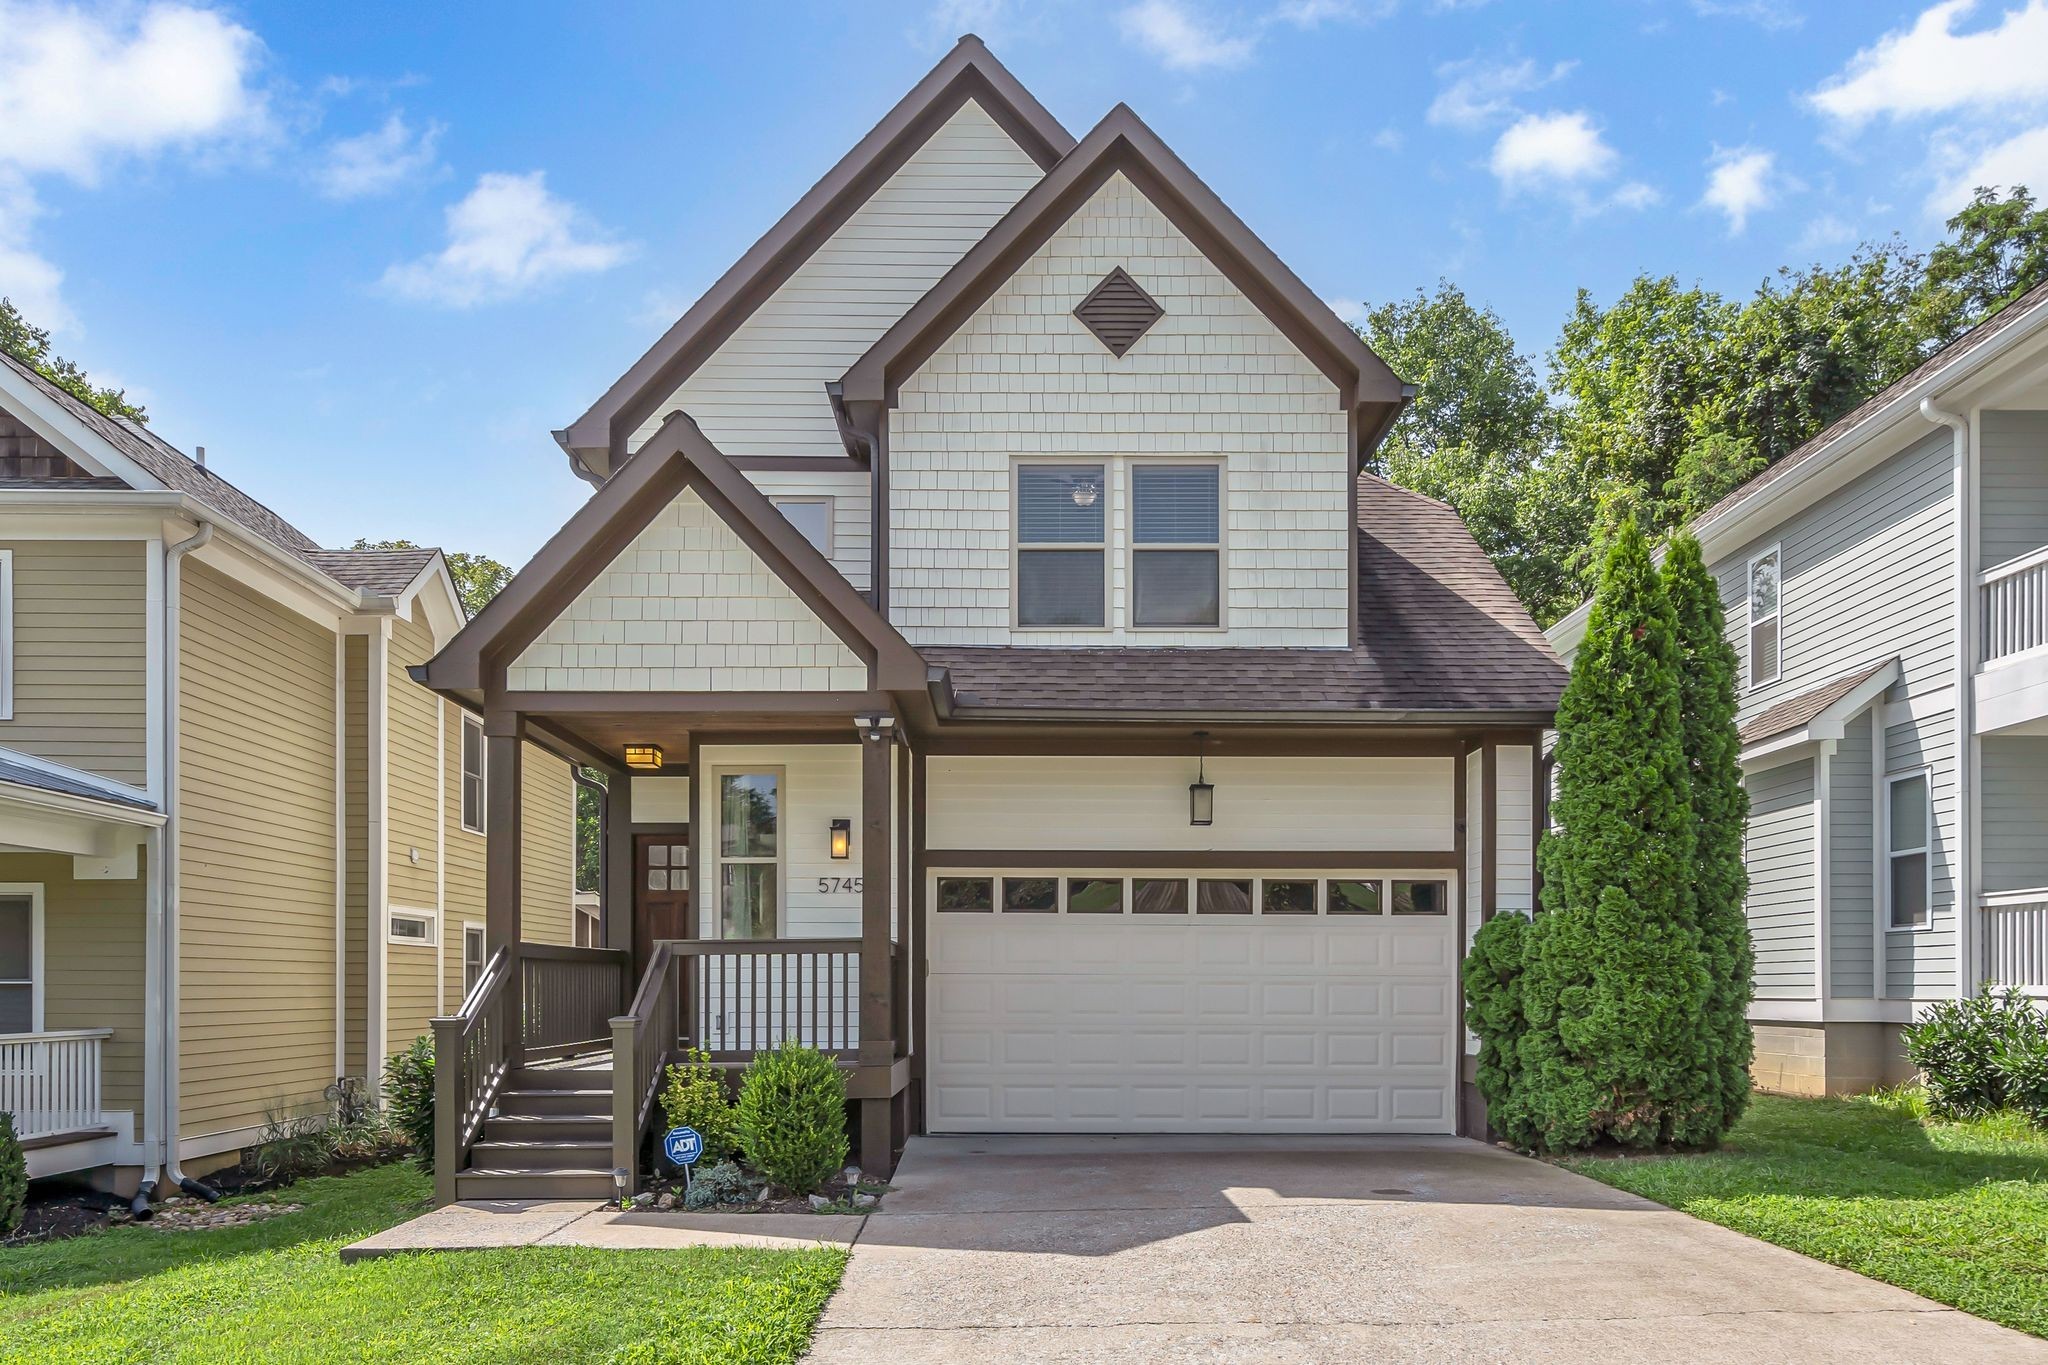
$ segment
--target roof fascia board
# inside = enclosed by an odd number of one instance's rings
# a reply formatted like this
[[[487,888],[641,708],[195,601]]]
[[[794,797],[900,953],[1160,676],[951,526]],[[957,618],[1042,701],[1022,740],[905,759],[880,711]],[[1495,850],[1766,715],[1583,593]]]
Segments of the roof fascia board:
[[[988,721],[1092,722],[1158,724],[1173,727],[1207,723],[1317,725],[1336,727],[1363,727],[1432,725],[1512,726],[1517,728],[1548,727],[1554,721],[1554,711],[1531,709],[1487,710],[1389,710],[1159,711],[1060,708],[1055,709],[976,707],[953,702],[947,713],[950,719],[961,722]]]
[[[1341,408],[1364,403],[1399,405],[1411,391],[1126,105],[1119,104],[846,372],[840,384],[847,407],[894,402],[899,382],[923,364],[1111,175],[1121,171],[1334,383]]]
[[[1044,169],[1050,169],[1075,146],[1073,137],[973,35],[966,36],[734,264],[603,396],[558,436],[565,449],[594,473],[607,474],[623,461],[630,433],[922,146],[939,126],[972,98]],[[605,470],[592,468],[591,459],[601,457]]]
[[[0,364],[0,400],[72,460],[100,474],[118,477],[140,491],[165,491],[166,485],[55,401],[30,384],[10,367]]]

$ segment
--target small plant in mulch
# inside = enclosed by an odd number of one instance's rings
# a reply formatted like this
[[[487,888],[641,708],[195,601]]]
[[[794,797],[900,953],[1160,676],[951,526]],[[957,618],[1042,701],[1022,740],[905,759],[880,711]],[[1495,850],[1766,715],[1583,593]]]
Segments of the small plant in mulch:
[[[749,1063],[742,1078],[736,1114],[737,1136],[749,1163],[773,1183],[799,1195],[812,1195],[846,1165],[849,1149],[844,1078],[833,1059],[804,1044],[786,1041],[771,1051],[757,1054]]]

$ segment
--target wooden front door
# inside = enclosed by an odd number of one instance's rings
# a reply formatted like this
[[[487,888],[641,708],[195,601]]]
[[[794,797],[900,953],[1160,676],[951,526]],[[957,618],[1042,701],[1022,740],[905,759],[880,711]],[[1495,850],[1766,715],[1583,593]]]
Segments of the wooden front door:
[[[687,829],[656,833],[636,833],[633,840],[635,881],[633,942],[636,965],[643,967],[651,952],[651,945],[658,939],[684,939],[696,937],[690,915],[689,836]]]

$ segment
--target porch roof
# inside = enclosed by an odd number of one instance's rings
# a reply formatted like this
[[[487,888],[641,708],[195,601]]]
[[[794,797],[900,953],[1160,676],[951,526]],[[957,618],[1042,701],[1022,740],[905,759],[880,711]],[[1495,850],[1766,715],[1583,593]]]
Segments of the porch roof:
[[[8,749],[0,749],[0,789],[11,787],[108,804],[146,812],[155,812],[159,807],[143,795],[119,784],[82,771],[30,757]]]

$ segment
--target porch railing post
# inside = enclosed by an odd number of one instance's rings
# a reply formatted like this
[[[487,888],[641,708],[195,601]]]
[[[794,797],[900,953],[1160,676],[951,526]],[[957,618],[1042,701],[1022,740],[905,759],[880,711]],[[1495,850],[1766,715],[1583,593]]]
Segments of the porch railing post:
[[[892,1069],[895,1053],[892,1000],[891,873],[893,851],[891,771],[894,764],[894,725],[888,716],[857,720],[862,750],[862,917],[859,964],[859,1066],[866,1076]],[[863,1170],[884,1177],[890,1168],[892,1140],[891,1105],[884,1085],[882,1098],[864,1097],[860,1103],[859,1161]]]
[[[524,721],[518,713],[487,708],[485,716],[486,754],[486,937],[489,951],[518,944],[521,937],[521,882]]]
[[[456,1201],[456,1175],[464,1159],[460,1137],[464,1097],[466,1093],[462,1018],[438,1017],[430,1020],[434,1042],[434,1182],[436,1207]]]
[[[629,1196],[637,1192],[639,1135],[638,1116],[640,1098],[637,1080],[639,1073],[636,1019],[631,1014],[613,1018],[613,1163],[615,1172],[622,1170],[626,1173],[619,1193]]]

